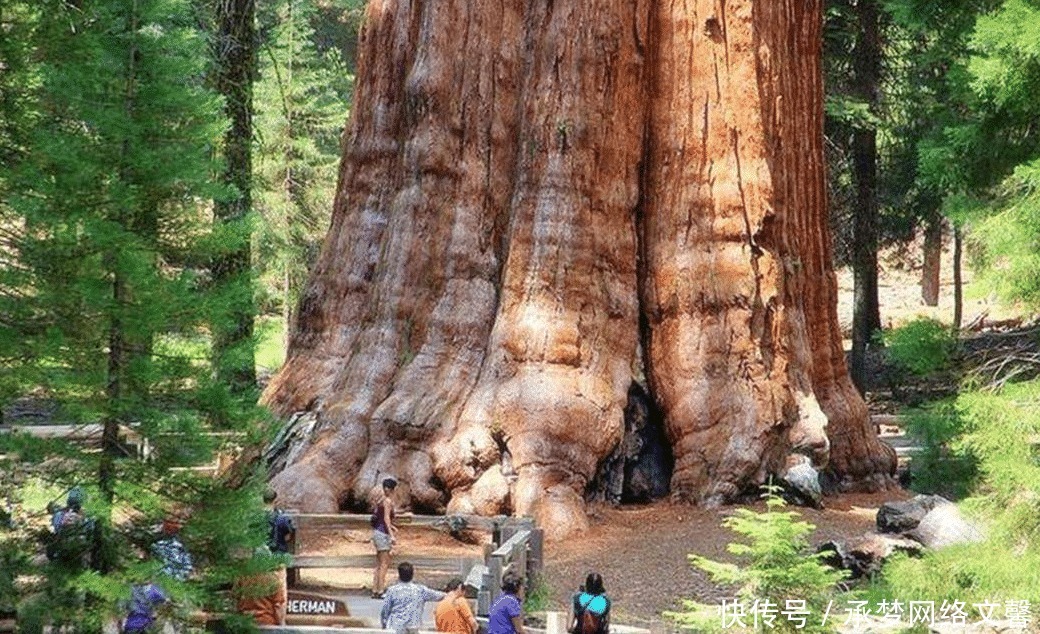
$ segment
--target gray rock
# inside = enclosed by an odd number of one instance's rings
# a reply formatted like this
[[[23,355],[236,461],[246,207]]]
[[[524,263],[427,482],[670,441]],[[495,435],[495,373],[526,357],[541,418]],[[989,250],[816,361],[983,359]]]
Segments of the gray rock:
[[[852,578],[870,576],[880,571],[884,562],[895,553],[902,552],[914,556],[919,555],[923,550],[923,546],[914,540],[875,533],[869,533],[862,536],[828,542],[820,546],[818,552],[825,555],[823,560],[832,566],[849,570]]]
[[[937,506],[952,503],[941,496],[929,495],[919,495],[910,500],[887,502],[879,508],[876,518],[877,530],[882,533],[905,533],[916,528],[924,517]]]
[[[789,457],[787,467],[781,476],[781,480],[785,490],[793,502],[822,509],[822,491],[817,470],[812,466],[808,457],[796,454]]]
[[[915,529],[906,535],[929,548],[942,548],[956,544],[979,543],[985,539],[985,534],[980,525],[967,520],[955,504],[940,504],[927,513]]]

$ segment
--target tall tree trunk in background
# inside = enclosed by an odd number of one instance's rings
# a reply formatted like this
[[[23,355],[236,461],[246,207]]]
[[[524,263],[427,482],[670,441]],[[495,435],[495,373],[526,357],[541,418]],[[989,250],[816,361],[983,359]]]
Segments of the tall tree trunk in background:
[[[962,327],[963,313],[963,290],[962,267],[962,255],[963,235],[960,227],[954,226],[954,235],[953,268],[954,298],[954,305],[953,326],[954,330],[958,330]]]
[[[921,283],[922,299],[927,306],[938,306],[940,287],[941,260],[942,242],[942,217],[937,217],[930,221],[925,230],[923,252],[923,261]]]
[[[852,153],[856,195],[852,237],[853,245],[852,262],[854,286],[851,369],[852,379],[862,393],[865,388],[867,371],[866,354],[875,332],[881,328],[878,292],[878,225],[876,128],[870,123],[864,122],[853,132]],[[855,95],[875,111],[878,101],[879,78],[882,52],[879,25],[879,9],[877,0],[858,0],[856,6],[859,28],[854,53]]]
[[[674,8],[645,0],[578,3],[378,0],[370,3],[362,35],[357,93],[329,236],[301,304],[286,363],[263,397],[279,415],[314,411],[313,428],[291,448],[273,483],[287,506],[318,511],[361,505],[384,473],[402,478],[406,498],[416,510],[531,514],[559,534],[584,526],[583,495],[599,464],[620,442],[628,390],[645,375],[664,417],[677,462],[671,488],[681,498],[713,502],[753,489],[799,452],[827,464],[830,432],[857,439],[871,433],[863,402],[849,383],[840,347],[823,186],[820,2],[787,0],[770,9],[748,0],[719,5],[705,0]],[[842,447],[840,482],[884,485],[893,465],[875,439]]]
[[[226,313],[214,323],[214,353],[218,379],[229,386],[235,393],[246,394],[255,389],[256,381],[253,336],[255,309],[252,291],[250,234],[246,222],[251,210],[252,166],[251,153],[253,132],[252,119],[252,97],[256,63],[255,0],[217,0],[217,90],[225,98],[225,111],[230,121],[224,144],[225,169],[224,182],[234,189],[232,197],[215,203],[215,218],[227,244],[227,250],[217,256],[213,264],[213,282],[222,288]]]

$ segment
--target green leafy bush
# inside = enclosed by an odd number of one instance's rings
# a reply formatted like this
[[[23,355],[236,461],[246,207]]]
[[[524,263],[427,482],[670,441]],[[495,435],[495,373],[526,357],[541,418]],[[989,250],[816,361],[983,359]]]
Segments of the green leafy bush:
[[[896,365],[917,375],[923,376],[946,368],[957,343],[952,332],[939,321],[928,318],[918,318],[901,327],[885,332],[882,337],[888,356]]]
[[[895,558],[886,565],[875,593],[904,601],[963,601],[971,608],[972,604],[993,601],[1002,603],[996,614],[1001,617],[1004,601],[1040,602],[1040,481],[1040,457],[1036,440],[1040,437],[1040,380],[1006,385],[998,391],[973,391],[963,393],[945,407],[953,409],[959,426],[950,443],[977,460],[977,475],[969,497],[961,505],[968,513],[984,520],[987,534],[986,542],[931,551],[919,559]]]
[[[968,495],[978,476],[977,457],[963,441],[966,425],[965,419],[959,411],[954,400],[944,400],[919,409],[910,410],[906,416],[906,428],[908,433],[919,441],[922,447],[919,453],[915,454],[911,463],[911,488],[917,492],[941,495],[950,499],[961,499]]]
[[[688,555],[692,564],[706,571],[716,583],[736,584],[739,599],[749,612],[742,622],[748,627],[763,629],[762,614],[768,605],[779,611],[794,607],[788,602],[797,600],[806,613],[804,623],[780,614],[765,628],[778,631],[830,631],[830,627],[821,625],[820,620],[830,599],[834,596],[837,583],[846,577],[846,571],[836,570],[824,564],[810,546],[809,536],[816,526],[800,520],[800,513],[780,510],[786,504],[779,494],[778,487],[765,487],[766,512],[758,512],[747,509],[738,509],[723,524],[747,539],[748,543],[730,543],[726,550],[743,559],[743,565],[718,562],[694,554]],[[684,611],[664,614],[685,629],[712,630],[722,628],[722,617],[717,606],[708,606],[692,601],[683,601]]]
[[[547,610],[551,607],[551,589],[545,581],[540,577],[536,577],[525,595],[524,603],[525,609],[528,613],[543,612]]]

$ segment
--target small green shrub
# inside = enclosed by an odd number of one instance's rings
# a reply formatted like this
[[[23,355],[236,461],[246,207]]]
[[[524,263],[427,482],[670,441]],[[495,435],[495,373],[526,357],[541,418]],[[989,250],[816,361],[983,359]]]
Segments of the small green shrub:
[[[950,499],[960,499],[969,494],[978,476],[977,457],[963,441],[963,436],[966,430],[966,422],[953,400],[946,400],[921,408],[906,412],[906,431],[921,443],[922,449],[911,460],[911,489],[921,493],[938,494]]]
[[[771,605],[776,612],[775,620],[764,628],[779,631],[820,632],[832,629],[819,623],[830,599],[835,596],[836,584],[847,576],[846,571],[836,570],[824,564],[810,546],[809,536],[816,526],[797,519],[801,516],[796,512],[778,510],[785,506],[777,487],[765,487],[766,512],[738,509],[723,524],[747,539],[748,543],[730,543],[726,550],[743,559],[743,565],[718,562],[694,554],[688,555],[692,564],[706,571],[715,582],[738,585],[738,597],[748,611],[742,622],[748,627],[763,629],[761,614],[756,625],[752,607],[757,603],[760,612],[766,612],[763,606]],[[717,607],[703,605],[693,601],[683,601],[684,611],[664,614],[684,629],[715,630],[722,627],[721,614]],[[793,606],[788,601],[804,601],[805,618],[804,623],[778,613]]]
[[[1040,500],[1040,452],[1036,442],[1040,435],[1040,380],[1006,385],[998,391],[972,391],[963,393],[945,407],[952,411],[954,423],[933,424],[932,431],[951,438],[948,445],[974,458],[977,471],[969,497],[961,504],[964,509],[985,522],[987,537],[983,543],[928,551],[919,559],[895,558],[885,566],[880,585],[873,590],[877,595],[907,601],[964,601],[971,611],[973,603],[992,601],[1001,603],[996,616],[1002,619],[1003,601],[1040,602]]]
[[[551,590],[547,583],[540,577],[536,577],[526,593],[524,600],[525,611],[530,613],[547,611],[551,606]]]
[[[950,329],[937,320],[926,318],[918,318],[901,327],[886,332],[881,336],[888,356],[895,365],[916,375],[923,376],[946,368],[956,345],[956,340]]]

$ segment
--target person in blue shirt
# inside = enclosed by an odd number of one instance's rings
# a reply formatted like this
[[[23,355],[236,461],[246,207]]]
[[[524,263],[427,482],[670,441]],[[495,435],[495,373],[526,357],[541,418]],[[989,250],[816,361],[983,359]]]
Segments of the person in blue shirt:
[[[502,594],[494,600],[489,610],[488,623],[488,634],[525,634],[523,622],[522,599],[522,585],[520,579],[512,573],[507,573],[502,580]]]
[[[609,620],[611,601],[606,595],[602,577],[597,573],[590,573],[587,577],[583,589],[574,595],[572,609],[572,622],[569,631],[575,634],[609,634]]]
[[[386,590],[381,611],[381,625],[383,629],[393,630],[397,634],[405,634],[418,631],[422,623],[425,602],[441,601],[445,596],[444,592],[434,590],[413,581],[415,568],[408,562],[403,562],[398,567],[399,582],[391,586]]]
[[[168,598],[161,588],[152,583],[133,585],[131,591],[130,606],[128,614],[124,621],[121,630],[122,634],[143,634],[151,630],[156,621],[155,609],[166,602]]]

